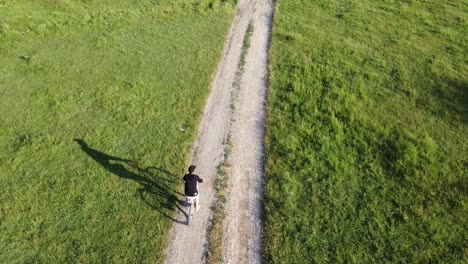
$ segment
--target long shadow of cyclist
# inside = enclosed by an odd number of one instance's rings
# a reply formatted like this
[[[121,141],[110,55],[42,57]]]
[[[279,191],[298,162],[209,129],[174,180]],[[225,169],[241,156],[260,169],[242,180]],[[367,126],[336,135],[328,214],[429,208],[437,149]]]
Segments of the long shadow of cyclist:
[[[152,166],[144,168],[139,167],[134,161],[109,155],[89,147],[85,141],[81,139],[74,139],[79,145],[83,152],[84,152],[108,171],[117,176],[123,179],[133,180],[141,185],[138,191],[138,195],[146,204],[166,217],[178,223],[185,223],[178,220],[171,216],[176,209],[186,214],[181,207],[185,201],[178,199],[177,195],[183,195],[175,190],[178,183],[173,174],[162,168]]]

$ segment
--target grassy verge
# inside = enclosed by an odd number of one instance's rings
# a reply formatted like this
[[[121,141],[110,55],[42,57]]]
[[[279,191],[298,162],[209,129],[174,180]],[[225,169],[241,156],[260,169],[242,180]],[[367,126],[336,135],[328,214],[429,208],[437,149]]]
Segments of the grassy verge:
[[[270,83],[266,148],[265,257],[267,263],[373,263],[396,262],[427,263],[431,262],[460,263],[467,259],[468,171],[468,64],[466,56],[468,48],[468,1],[299,1],[285,0],[277,3],[271,47]]]
[[[234,1],[17,1],[0,1],[0,141],[0,258],[3,263],[99,263],[106,262],[129,263],[154,263],[162,260],[173,215],[179,205],[178,191],[185,168],[186,159],[195,136],[212,77],[222,51],[225,36],[234,14]]]
[[[224,245],[223,241],[227,238],[224,237],[224,227],[226,214],[225,207],[227,200],[228,191],[229,169],[230,166],[229,161],[232,147],[231,134],[230,132],[225,146],[224,162],[219,166],[217,178],[214,183],[215,193],[216,191],[215,201],[212,207],[213,215],[209,230],[209,248],[208,257],[209,263],[223,263],[223,251]],[[253,32],[253,24],[249,23],[248,27],[244,36],[240,60],[237,73],[236,74],[231,103],[231,110],[234,115],[235,111],[235,105],[237,98],[237,92],[240,87],[240,83],[246,61],[245,60],[250,44],[250,39]],[[231,120],[232,123],[235,120]]]
[[[218,167],[218,174],[214,184],[216,194],[215,201],[211,207],[213,214],[210,225],[209,232],[209,240],[208,263],[223,263],[224,233],[224,221],[226,216],[225,205],[227,201],[227,188],[229,177],[229,169],[230,165],[227,160],[229,156],[230,150],[230,144],[226,145],[225,161]]]

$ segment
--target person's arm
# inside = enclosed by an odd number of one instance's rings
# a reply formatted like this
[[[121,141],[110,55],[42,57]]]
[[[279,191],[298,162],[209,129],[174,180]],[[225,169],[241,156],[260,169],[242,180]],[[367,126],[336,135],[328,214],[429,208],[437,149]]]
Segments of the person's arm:
[[[204,182],[203,181],[203,179],[198,176],[197,177],[198,179],[196,180],[200,183]]]
[[[187,175],[184,175],[183,178],[184,183],[186,180]]]

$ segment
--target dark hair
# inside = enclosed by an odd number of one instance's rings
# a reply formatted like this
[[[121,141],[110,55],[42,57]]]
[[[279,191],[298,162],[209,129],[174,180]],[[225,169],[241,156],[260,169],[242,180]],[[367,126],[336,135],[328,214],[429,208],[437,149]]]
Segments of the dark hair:
[[[196,166],[195,165],[191,165],[190,167],[189,165],[188,171],[191,175],[192,174],[196,168]]]

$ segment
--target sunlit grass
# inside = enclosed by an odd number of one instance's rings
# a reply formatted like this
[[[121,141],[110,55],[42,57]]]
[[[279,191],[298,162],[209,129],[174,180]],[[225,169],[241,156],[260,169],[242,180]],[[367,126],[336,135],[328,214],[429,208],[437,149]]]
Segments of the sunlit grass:
[[[424,263],[433,262],[454,263],[466,261],[467,256],[468,172],[468,88],[467,37],[468,1],[290,1],[278,1],[276,10],[271,49],[271,67],[267,133],[265,257],[267,263],[378,263],[389,262]]]
[[[234,1],[110,1],[0,1],[0,255],[1,263],[104,263],[153,263],[162,261],[172,217],[178,205],[177,193],[202,112],[213,74],[222,51],[224,40],[234,12]]]

